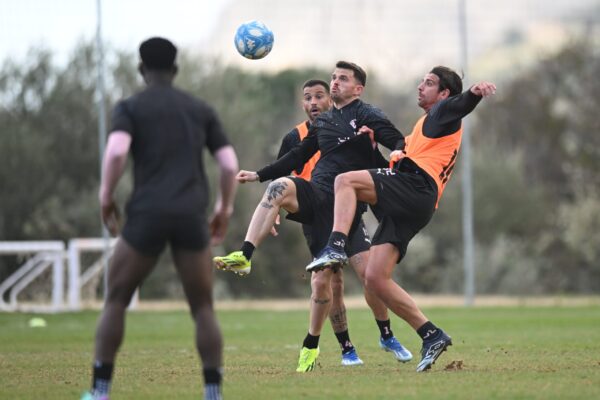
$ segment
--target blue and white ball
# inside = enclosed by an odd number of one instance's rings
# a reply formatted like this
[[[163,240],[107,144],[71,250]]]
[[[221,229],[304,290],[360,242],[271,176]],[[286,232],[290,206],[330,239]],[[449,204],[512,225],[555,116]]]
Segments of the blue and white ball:
[[[243,56],[249,59],[262,59],[270,53],[272,49],[274,41],[274,35],[270,29],[260,21],[250,21],[239,26],[236,33],[234,41],[237,51]]]

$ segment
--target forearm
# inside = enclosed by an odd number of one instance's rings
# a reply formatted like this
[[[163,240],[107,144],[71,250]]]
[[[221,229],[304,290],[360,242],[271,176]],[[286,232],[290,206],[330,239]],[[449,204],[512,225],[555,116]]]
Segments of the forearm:
[[[102,177],[100,187],[99,197],[102,204],[110,200],[119,180],[123,174],[126,166],[127,158],[127,154],[120,154],[110,153],[107,151],[103,159],[102,168]]]
[[[369,127],[373,129],[375,141],[382,144],[382,145],[391,150],[402,149],[404,148],[404,137],[400,131],[392,124],[388,121],[381,121],[373,123]]]
[[[238,171],[238,161],[235,152],[231,146],[226,146],[216,151],[215,156],[220,168],[220,178],[219,191],[215,207],[215,212],[223,211],[230,215],[233,211],[233,204],[237,187],[237,181],[234,179]]]
[[[300,166],[304,165],[317,150],[305,145],[302,142],[296,146],[282,157],[257,171],[259,177],[259,181],[262,182],[289,175],[293,170]]]

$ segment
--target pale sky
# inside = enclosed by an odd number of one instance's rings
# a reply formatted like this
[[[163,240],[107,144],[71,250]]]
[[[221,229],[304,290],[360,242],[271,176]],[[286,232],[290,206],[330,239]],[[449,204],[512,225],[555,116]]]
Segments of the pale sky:
[[[29,48],[42,45],[56,53],[58,61],[66,60],[79,39],[94,40],[96,32],[97,21],[96,16],[97,0],[0,0],[0,64],[9,58],[18,61],[23,60]],[[220,11],[230,0],[101,0],[102,7],[103,35],[105,41],[121,49],[135,51],[140,42],[151,36],[166,36],[182,47],[192,47],[206,39],[209,33],[213,29]]]
[[[399,81],[435,64],[450,65],[460,70],[458,24],[458,0],[129,0],[102,0],[103,40],[109,45],[134,54],[142,40],[152,36],[168,37],[180,48],[214,55],[227,64],[234,63],[248,69],[263,71],[307,65],[327,68],[338,59],[351,59],[369,70]],[[468,16],[470,71],[472,76],[481,78],[497,71],[510,71],[560,46],[570,39],[565,23],[571,16],[600,11],[600,0],[466,0]],[[30,47],[41,46],[50,49],[59,64],[68,60],[78,41],[95,39],[97,22],[96,15],[97,0],[0,0],[0,67],[7,58],[22,63]],[[244,60],[234,49],[233,34],[240,23],[254,19],[262,20],[273,30],[276,39],[273,51],[266,59],[255,61]],[[504,48],[509,30],[525,39],[521,47]]]

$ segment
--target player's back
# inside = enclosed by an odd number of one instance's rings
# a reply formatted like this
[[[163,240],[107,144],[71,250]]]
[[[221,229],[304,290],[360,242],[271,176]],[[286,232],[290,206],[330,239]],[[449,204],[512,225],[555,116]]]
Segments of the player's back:
[[[208,138],[216,123],[216,115],[212,109],[203,102],[167,84],[150,85],[149,87],[119,104],[115,110],[115,129],[119,128],[118,121],[122,120],[125,125],[129,124],[128,132],[132,135],[131,151],[134,161],[134,191],[127,208],[128,213],[145,212],[174,215],[191,214],[203,212],[208,200],[206,179],[203,166],[203,151]]]

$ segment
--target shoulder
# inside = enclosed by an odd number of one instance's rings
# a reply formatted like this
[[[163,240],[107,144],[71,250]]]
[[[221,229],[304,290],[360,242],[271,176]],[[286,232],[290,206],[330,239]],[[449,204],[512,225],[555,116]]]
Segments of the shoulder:
[[[294,127],[291,131],[286,134],[283,138],[284,141],[291,141],[298,140],[299,142],[299,136],[300,138],[299,132],[297,127]]]
[[[322,113],[318,115],[316,119],[312,122],[311,128],[320,128],[324,127],[327,122],[332,120],[333,118],[333,113],[332,109]]]
[[[427,117],[430,118],[436,118],[443,114],[447,107],[451,98],[446,98],[446,99],[439,101],[433,105],[427,113]]]
[[[358,113],[361,117],[366,118],[387,119],[387,117],[383,111],[379,108],[371,104],[360,101],[357,105],[357,109]]]

